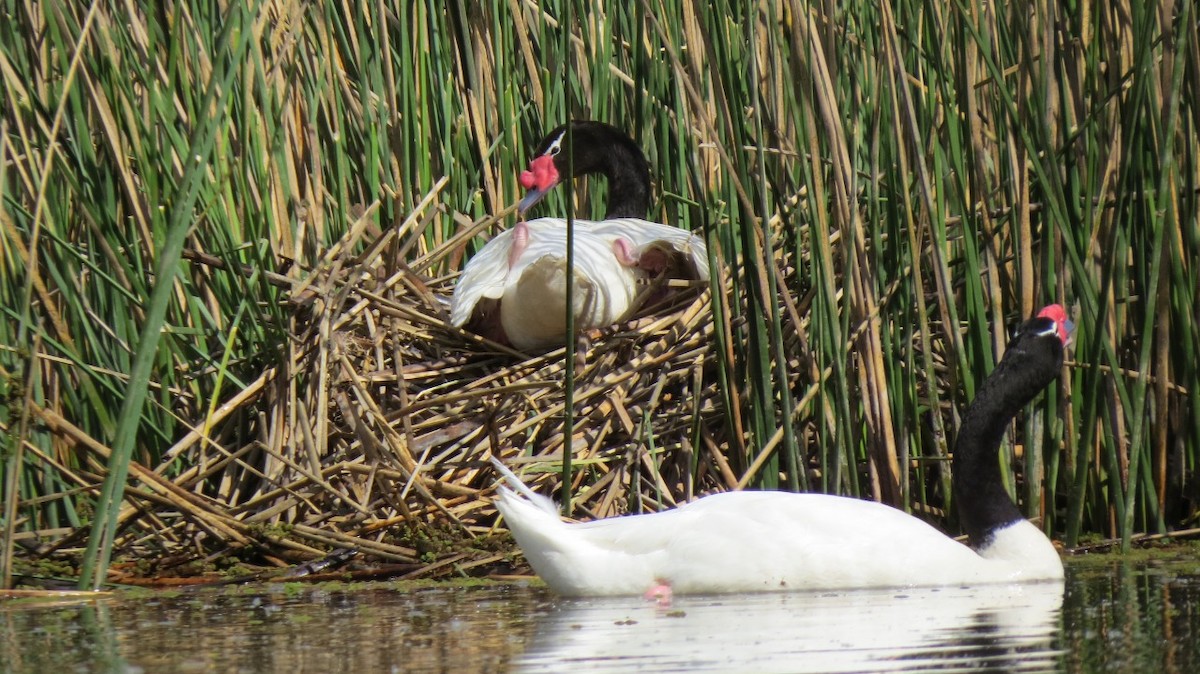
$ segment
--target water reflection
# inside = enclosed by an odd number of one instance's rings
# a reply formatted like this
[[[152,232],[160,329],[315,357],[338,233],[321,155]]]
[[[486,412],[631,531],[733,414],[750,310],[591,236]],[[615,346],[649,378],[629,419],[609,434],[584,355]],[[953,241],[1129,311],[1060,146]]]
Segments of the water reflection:
[[[680,597],[666,610],[640,600],[561,600],[543,589],[490,583],[481,586],[441,585],[426,587],[380,583],[349,586],[262,585],[183,592],[116,593],[105,598],[55,603],[0,600],[0,672],[330,672],[467,672],[734,671],[788,672],[989,670],[993,671],[1200,672],[1200,557],[1191,549],[1175,565],[1070,561],[1066,584],[833,593]]]
[[[1069,575],[1063,614],[1064,630],[1065,668],[1071,672],[1136,672],[1191,673],[1200,671],[1200,557],[1193,553],[1165,563],[1153,562],[1135,566],[1117,561],[1094,565],[1068,566]]]
[[[503,672],[531,635],[531,617],[548,609],[549,595],[512,585],[430,587],[416,590],[380,584],[332,589],[277,585],[110,597],[67,606],[17,602],[0,603],[0,672],[102,671],[107,672],[324,672],[351,670],[367,672]]]
[[[1063,594],[1062,583],[918,589],[899,591],[866,591],[678,598],[670,608],[662,609],[637,600],[571,600],[563,603],[540,620],[532,643],[519,663],[519,672],[571,672],[650,671],[860,672],[865,671],[923,671],[964,667],[1021,671],[1054,671],[1059,660],[1056,645]]]
[[[81,602],[54,603],[44,611],[0,611],[0,633],[3,637],[0,650],[4,655],[0,672],[40,672],[63,671],[68,662],[75,663],[75,670],[108,672],[125,670],[108,607],[101,602],[87,601]],[[16,608],[15,604],[7,604],[5,608]]]

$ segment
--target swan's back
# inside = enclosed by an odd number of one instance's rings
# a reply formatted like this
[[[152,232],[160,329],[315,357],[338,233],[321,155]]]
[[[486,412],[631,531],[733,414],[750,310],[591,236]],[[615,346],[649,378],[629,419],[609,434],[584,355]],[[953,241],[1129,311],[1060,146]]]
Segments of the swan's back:
[[[451,324],[465,326],[485,300],[500,301],[499,320],[507,339],[517,348],[535,348],[561,344],[566,334],[567,274],[567,231],[565,220],[540,217],[496,235],[466,265],[456,285],[451,302]],[[645,255],[674,263],[686,278],[709,279],[707,252],[703,239],[691,232],[633,217],[602,221],[575,220],[574,225],[574,290],[571,300],[576,326],[581,329],[604,327],[625,319],[635,304],[639,281],[653,276],[650,271],[615,254],[618,247],[635,258]]]

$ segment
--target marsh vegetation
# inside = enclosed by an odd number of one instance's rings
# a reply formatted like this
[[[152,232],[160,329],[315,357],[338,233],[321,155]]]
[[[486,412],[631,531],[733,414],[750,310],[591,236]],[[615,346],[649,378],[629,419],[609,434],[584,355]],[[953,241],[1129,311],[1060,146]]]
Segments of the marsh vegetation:
[[[1006,478],[1025,513],[1065,545],[1196,527],[1200,449],[1200,162],[1200,54],[1195,3],[852,3],[468,2],[175,2],[159,4],[9,0],[0,4],[0,429],[4,438],[3,583],[18,563],[67,562],[86,588],[133,575],[282,567],[347,547],[399,574],[470,574],[506,559],[495,528],[487,456],[526,457],[547,490],[558,488],[564,449],[574,458],[568,491],[581,518],[657,509],[708,491],[746,487],[821,491],[884,500],[954,529],[947,456],[963,405],[1000,355],[1009,325],[1051,302],[1067,304],[1079,326],[1063,379],[1016,422],[1003,452]],[[600,119],[627,129],[647,152],[657,186],[651,218],[704,235],[714,282],[587,339],[579,352],[519,353],[449,325],[444,302],[465,260],[489,236],[509,226],[531,144],[566,118]],[[589,218],[603,212],[604,185],[594,180],[548,197],[540,212]]]

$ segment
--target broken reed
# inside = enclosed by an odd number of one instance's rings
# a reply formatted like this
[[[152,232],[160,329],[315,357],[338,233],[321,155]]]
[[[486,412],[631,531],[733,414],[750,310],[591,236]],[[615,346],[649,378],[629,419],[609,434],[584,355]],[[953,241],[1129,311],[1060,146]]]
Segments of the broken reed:
[[[467,237],[505,227],[531,143],[566,117],[603,119],[628,129],[647,151],[659,186],[654,219],[703,232],[712,250],[715,287],[703,359],[683,390],[703,402],[669,425],[647,391],[621,452],[600,446],[576,488],[609,493],[612,513],[720,486],[808,489],[875,498],[939,516],[947,505],[947,454],[961,408],[1000,354],[1008,324],[1055,300],[1069,305],[1079,327],[1063,381],[1023,416],[1004,453],[1007,476],[1025,511],[1072,546],[1085,534],[1123,537],[1177,526],[1194,519],[1200,438],[1197,184],[1200,67],[1191,2],[1151,9],[1130,1],[1066,9],[1048,2],[1002,10],[983,2],[818,5],[803,3],[548,3],[386,2],[350,11],[338,3],[257,2],[244,11],[185,1],[150,14],[127,5],[12,0],[0,25],[0,296],[0,360],[5,448],[3,581],[7,583],[18,541],[74,549],[98,521],[100,565],[121,521],[127,550],[165,554],[201,529],[213,548],[232,543],[303,556],[389,526],[448,518],[476,537],[489,520],[462,521],[484,507],[490,477],[455,461],[475,455],[434,445],[404,461],[395,443],[415,437],[411,416],[375,416],[372,399],[457,399],[449,372],[437,373],[448,392],[426,389],[400,359],[426,356],[449,370],[484,361],[499,380],[528,365],[512,355],[471,360],[496,349],[426,322],[462,264]],[[133,475],[121,515],[96,504],[102,480],[119,487],[125,464]],[[508,457],[561,445],[533,432],[490,448]],[[576,216],[597,215],[605,186],[594,181],[580,188]],[[252,541],[245,520],[310,532]],[[347,387],[356,372],[385,363],[395,380]],[[435,330],[448,358],[407,350]],[[189,258],[177,263],[167,242],[184,225]],[[351,360],[345,346],[365,334],[367,360]],[[347,507],[355,512],[353,526],[317,514]],[[158,329],[154,289],[165,287],[164,328]],[[403,500],[422,488],[430,490],[424,511]],[[565,216],[561,190],[540,211]],[[276,501],[300,482],[321,488]],[[136,438],[131,465],[125,459],[120,438]],[[499,416],[487,428],[504,429],[519,421]],[[683,423],[666,441],[655,430]],[[351,437],[370,426],[379,438]]]

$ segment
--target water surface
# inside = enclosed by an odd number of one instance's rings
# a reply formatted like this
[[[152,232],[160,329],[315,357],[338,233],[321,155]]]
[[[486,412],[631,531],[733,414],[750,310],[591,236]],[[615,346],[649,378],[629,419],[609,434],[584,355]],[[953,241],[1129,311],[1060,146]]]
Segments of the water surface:
[[[669,608],[637,599],[563,600],[541,588],[522,583],[420,586],[384,583],[339,586],[268,585],[175,592],[120,592],[83,601],[0,600],[0,671],[7,672],[408,672],[726,672],[1017,671],[1040,672],[1200,672],[1200,561],[1185,555],[1171,564],[1069,563],[1067,582],[988,587],[690,597],[677,597]]]

